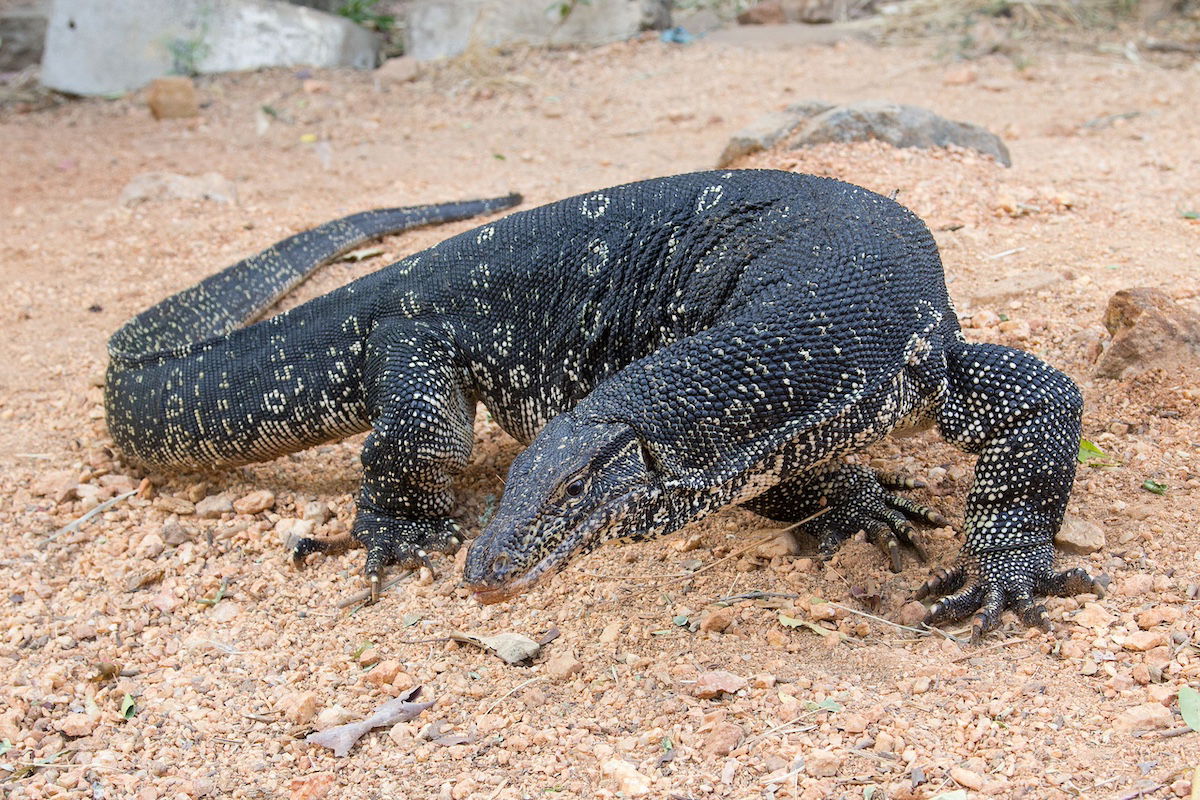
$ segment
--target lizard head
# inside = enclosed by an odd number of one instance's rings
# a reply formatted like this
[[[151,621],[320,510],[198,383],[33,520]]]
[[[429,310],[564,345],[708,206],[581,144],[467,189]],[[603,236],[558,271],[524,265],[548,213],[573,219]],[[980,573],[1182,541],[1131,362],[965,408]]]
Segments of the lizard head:
[[[655,462],[635,430],[625,423],[589,421],[569,412],[554,418],[513,464],[496,515],[470,547],[465,566],[464,581],[484,604],[502,601],[528,589],[578,555],[590,551],[607,540],[638,532],[643,515],[638,511],[656,506],[655,499],[662,495],[662,485],[654,466]]]

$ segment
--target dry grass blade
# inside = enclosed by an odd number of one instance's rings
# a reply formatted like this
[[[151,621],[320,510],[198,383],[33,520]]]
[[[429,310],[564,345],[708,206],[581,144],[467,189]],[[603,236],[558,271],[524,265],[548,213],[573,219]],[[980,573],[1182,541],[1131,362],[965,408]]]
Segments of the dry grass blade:
[[[57,538],[65,533],[77,531],[83,523],[137,493],[135,489],[116,496],[98,505],[77,519],[53,532],[42,543],[44,547]]]

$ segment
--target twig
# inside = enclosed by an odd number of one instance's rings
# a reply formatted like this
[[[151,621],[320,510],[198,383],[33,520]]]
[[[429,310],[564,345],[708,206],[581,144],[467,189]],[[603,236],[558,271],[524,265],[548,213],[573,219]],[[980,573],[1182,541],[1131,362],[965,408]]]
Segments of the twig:
[[[1026,641],[1023,637],[1014,637],[1014,638],[995,643],[984,647],[977,648],[973,648],[969,651],[951,659],[950,662],[954,663],[974,657],[984,652],[998,649],[1009,646],[1013,644]]]
[[[1185,725],[1160,732],[1159,734],[1160,738],[1171,738],[1187,734],[1195,731],[1192,727]]]
[[[995,260],[1009,256],[1023,251],[1027,249],[1027,248],[1023,246],[1003,251],[987,256],[987,259],[991,260]]]
[[[361,602],[370,598],[371,594],[370,589],[365,589],[338,602],[337,608],[344,609]],[[393,587],[401,581],[415,574],[416,570],[408,570],[383,584],[378,591],[381,594]]]
[[[806,718],[822,711],[827,711],[828,709],[817,708],[805,711],[796,717],[792,719],[774,726],[768,730],[747,739],[744,743],[744,746],[768,736],[783,728],[790,726]],[[805,730],[813,729],[817,726],[811,726]]]
[[[923,637],[927,637],[932,633],[930,629],[921,629],[896,623],[881,617],[831,601],[827,601],[828,604],[836,608],[840,608],[849,613],[864,617],[899,629],[915,633]]]
[[[1200,43],[1192,43],[1148,38],[1142,42],[1142,47],[1153,52],[1172,52],[1194,54],[1200,54]]]
[[[131,490],[114,497],[98,505],[79,518],[65,525],[46,537],[42,544],[43,547],[64,533],[78,531],[83,523],[136,493],[136,490]]]
[[[790,593],[767,592],[760,590],[752,590],[739,594],[726,596],[717,598],[711,601],[710,604],[722,603],[740,600],[756,600],[773,598],[794,599],[799,598],[800,594]]]
[[[532,683],[543,679],[543,676],[536,676],[519,684],[511,689],[503,695],[495,700],[483,713],[485,715],[489,713],[493,710],[504,700],[516,692]]]
[[[1141,115],[1142,111],[1134,111],[1101,116],[1084,123],[1083,127],[1091,129],[1100,129],[1108,127],[1118,120],[1122,120],[1131,119]]]
[[[488,800],[495,800],[509,783],[509,778],[505,777],[497,787],[495,791],[486,799]]]

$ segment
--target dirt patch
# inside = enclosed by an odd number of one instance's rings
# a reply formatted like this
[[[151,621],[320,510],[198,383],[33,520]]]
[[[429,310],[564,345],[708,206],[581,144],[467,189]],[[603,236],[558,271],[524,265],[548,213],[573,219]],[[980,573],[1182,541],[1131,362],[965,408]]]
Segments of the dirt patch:
[[[647,40],[583,52],[523,53],[479,67],[430,70],[413,83],[378,86],[371,75],[263,73],[204,80],[199,120],[154,122],[139,96],[0,117],[3,358],[0,362],[0,603],[1,739],[12,743],[0,763],[32,772],[3,785],[15,797],[614,797],[860,797],[872,785],[899,799],[964,788],[974,797],[1185,797],[1200,734],[1174,735],[1179,687],[1200,685],[1195,584],[1200,583],[1200,392],[1194,375],[1153,373],[1122,383],[1092,378],[1107,300],[1119,288],[1157,285],[1194,310],[1200,306],[1200,223],[1183,212],[1200,210],[1199,70],[1043,49],[1024,70],[999,57],[974,61],[969,81],[921,48],[875,49],[862,44],[755,51],[702,42],[685,48]],[[731,133],[763,112],[811,97],[842,103],[874,97],[922,105],[1001,133],[1014,156],[1011,170],[966,152],[896,150],[869,144],[761,154],[741,164],[830,174],[897,197],[931,222],[969,337],[1029,348],[1070,373],[1086,391],[1085,434],[1118,466],[1082,469],[1069,513],[1102,526],[1108,546],[1095,555],[1062,557],[1113,577],[1110,598],[1050,601],[1055,635],[1027,632],[1011,618],[979,648],[912,633],[853,612],[898,619],[925,570],[914,564],[895,576],[867,543],[853,540],[827,565],[776,542],[738,552],[770,531],[763,520],[739,509],[721,513],[667,541],[604,548],[515,602],[481,608],[457,585],[460,563],[405,580],[373,608],[337,607],[358,589],[362,552],[318,560],[297,574],[279,544],[298,519],[327,534],[347,529],[358,472],[356,441],[329,445],[267,464],[202,476],[154,476],[147,486],[112,458],[99,404],[105,337],[138,309],[283,236],[351,210],[522,191],[532,205],[617,182],[711,166]],[[972,460],[929,434],[880,444],[861,460],[927,477],[932,488],[913,494],[960,521]],[[479,443],[462,487],[460,513],[475,533],[494,504],[516,445],[479,415]],[[215,169],[237,185],[239,204],[161,200],[125,208],[117,199],[127,181],[148,170],[200,175]],[[415,719],[367,735],[344,760],[302,739],[313,727],[361,718],[416,684],[434,705]],[[389,239],[379,259],[327,268],[287,302],[294,304],[470,226],[467,222]],[[531,667],[508,666],[486,651],[439,639],[452,630],[543,636],[558,631]],[[274,495],[267,510],[192,512],[213,494],[236,501],[263,489]],[[947,564],[962,541],[957,531],[928,533],[933,559]],[[142,489],[52,540],[50,534],[106,500]],[[1147,478],[1169,487],[1162,496],[1142,489]]]

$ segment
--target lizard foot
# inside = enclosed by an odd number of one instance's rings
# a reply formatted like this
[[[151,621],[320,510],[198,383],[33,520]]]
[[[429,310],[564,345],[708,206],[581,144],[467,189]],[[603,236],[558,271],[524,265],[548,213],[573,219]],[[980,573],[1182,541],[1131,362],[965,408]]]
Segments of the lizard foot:
[[[1003,611],[1010,607],[1026,625],[1051,629],[1045,606],[1033,600],[1035,595],[1062,596],[1090,593],[1103,597],[1108,580],[1104,576],[1093,577],[1080,567],[1058,572],[1053,569],[1054,551],[1051,543],[1007,550],[960,556],[958,563],[950,569],[938,569],[915,593],[917,599],[942,595],[930,608],[924,622],[930,626],[961,619],[973,613],[971,640],[975,642],[998,625]]]
[[[376,601],[384,572],[388,566],[397,565],[403,568],[416,569],[425,566],[433,570],[430,553],[454,554],[462,542],[461,529],[455,521],[448,519],[424,520],[405,520],[366,511],[360,509],[355,521],[353,535],[368,549],[364,573],[371,587],[371,603]]]
[[[289,537],[285,542],[285,548],[290,549],[293,563],[297,568],[302,568],[306,557],[313,553],[322,553],[333,555],[344,552],[356,544],[351,534],[342,534],[323,538],[309,537]]]
[[[807,530],[818,538],[818,552],[823,559],[829,559],[841,544],[860,530],[864,531],[889,559],[892,572],[900,572],[902,567],[902,546],[910,547],[923,563],[929,559],[918,537],[913,519],[939,526],[948,525],[946,518],[935,510],[887,490],[903,488],[921,488],[926,484],[917,480],[893,474],[876,475],[868,470],[860,468],[855,470],[843,469],[838,477],[848,482],[833,499],[830,510],[806,525]]]

